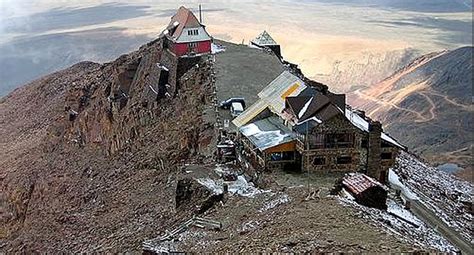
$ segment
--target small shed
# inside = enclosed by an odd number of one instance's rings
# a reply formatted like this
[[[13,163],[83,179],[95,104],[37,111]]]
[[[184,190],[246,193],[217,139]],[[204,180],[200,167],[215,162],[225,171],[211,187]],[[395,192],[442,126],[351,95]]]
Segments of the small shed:
[[[386,210],[387,208],[386,202],[387,198],[388,188],[379,182],[372,178],[364,174],[360,173],[350,173],[342,178],[342,187],[344,188],[354,196],[356,202],[362,205],[379,209]]]
[[[251,45],[261,48],[266,48],[274,52],[280,59],[282,58],[280,45],[276,43],[276,42],[270,35],[267,31],[264,31],[249,43],[251,43]]]
[[[205,27],[196,17],[191,11],[183,6],[181,6],[171,20],[167,28],[163,31],[162,35],[167,39],[165,46],[173,52],[177,57],[193,55],[211,54],[211,48],[212,38],[208,33]]]

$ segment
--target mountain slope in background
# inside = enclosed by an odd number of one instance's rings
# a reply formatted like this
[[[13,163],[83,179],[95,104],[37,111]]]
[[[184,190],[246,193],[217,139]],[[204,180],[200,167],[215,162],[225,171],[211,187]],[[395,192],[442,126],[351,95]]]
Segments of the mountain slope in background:
[[[348,95],[349,103],[354,106],[365,110],[366,114],[387,124],[386,129],[415,152],[419,153],[434,163],[455,162],[466,168],[471,165],[472,137],[472,114],[474,109],[472,105],[472,86],[473,82],[472,69],[472,59],[473,47],[464,47],[454,50],[428,54],[418,58],[388,78],[370,87],[355,90]]]
[[[371,86],[377,83],[381,80],[389,76],[399,69],[402,66],[408,65],[413,60],[421,55],[420,51],[410,48],[404,48],[406,49],[393,50],[379,52],[375,51],[365,51],[353,56],[347,56],[338,60],[333,60],[332,64],[327,63],[327,66],[332,66],[332,70],[328,70],[323,74],[316,74],[313,78],[326,84],[333,90],[340,93],[345,93],[349,91]]]

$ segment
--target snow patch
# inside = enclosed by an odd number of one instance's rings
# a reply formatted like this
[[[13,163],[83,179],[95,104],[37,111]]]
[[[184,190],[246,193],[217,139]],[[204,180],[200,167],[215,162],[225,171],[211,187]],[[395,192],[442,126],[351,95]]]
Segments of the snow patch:
[[[263,190],[255,187],[253,183],[247,181],[243,175],[239,175],[235,181],[225,181],[221,179],[215,180],[208,177],[206,178],[201,178],[197,179],[197,182],[211,190],[215,194],[221,194],[224,192],[223,187],[224,183],[228,185],[228,192],[233,195],[236,195],[244,197],[248,197],[252,198],[259,194],[271,192],[270,190]],[[219,173],[223,173],[230,172],[220,167],[222,166],[216,166],[215,171]]]
[[[306,112],[313,99],[313,97],[311,97],[305,104],[298,114],[298,118],[301,118]]]
[[[399,176],[406,177],[406,179],[402,179],[405,185],[419,197],[419,201],[431,210],[449,226],[453,228],[467,240],[473,239],[470,234],[473,230],[472,222],[473,218],[468,205],[473,199],[472,193],[473,188],[472,184],[458,179],[454,175],[441,171],[422,162],[412,155],[402,151],[396,160],[396,164],[391,170]]]
[[[400,189],[403,195],[409,199],[414,200],[419,200],[418,196],[410,190],[403,184],[401,183],[400,179],[396,173],[391,169],[389,171],[389,181],[396,189]]]
[[[259,212],[263,212],[274,208],[282,204],[283,204],[287,203],[291,201],[290,197],[286,194],[282,194],[273,200],[271,200],[265,203],[262,208],[259,209]]]
[[[413,214],[409,211],[403,208],[403,207],[396,203],[392,200],[388,200],[387,203],[387,210],[388,212],[393,214],[408,221],[418,225],[421,224],[421,221]]]
[[[352,207],[358,210],[358,216],[365,219],[372,221],[377,224],[382,225],[382,229],[390,233],[397,235],[410,243],[433,249],[436,249],[442,252],[455,252],[457,249],[453,246],[444,238],[409,212],[401,208],[401,206],[392,201],[388,203],[389,210],[387,211],[366,207],[359,204],[345,197],[339,196],[338,199],[342,205]],[[408,222],[416,223],[416,226],[409,223]],[[391,213],[395,214],[396,216],[389,214]]]
[[[212,54],[217,54],[223,52],[227,51],[226,50],[224,46],[220,45],[219,45],[212,43],[211,46],[211,50]]]
[[[258,128],[258,126],[252,123],[241,128],[241,130],[240,130],[242,134],[248,137],[256,134],[262,131]]]

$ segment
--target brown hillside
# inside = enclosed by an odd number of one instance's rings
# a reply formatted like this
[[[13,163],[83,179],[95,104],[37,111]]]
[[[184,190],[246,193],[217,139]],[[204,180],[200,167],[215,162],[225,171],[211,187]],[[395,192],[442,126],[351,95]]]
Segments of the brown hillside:
[[[165,99],[158,103],[144,91],[147,79],[153,75],[153,64],[160,59],[159,43],[153,43],[108,64],[81,63],[65,70],[35,81],[3,98],[0,104],[0,154],[2,191],[0,201],[1,239],[8,241],[0,243],[2,250],[14,252],[23,251],[60,252],[110,250],[138,250],[143,239],[153,237],[158,229],[181,218],[173,212],[174,187],[169,184],[183,160],[190,162],[204,160],[207,153],[201,153],[201,149],[210,143],[213,133],[212,123],[204,123],[202,111],[210,93],[209,70],[204,63],[188,72],[182,79],[180,95],[174,99]],[[118,80],[130,66],[137,66],[136,75],[130,86],[128,102],[124,105],[110,103],[108,97],[123,83]],[[73,110],[78,113],[72,122],[70,117]]]

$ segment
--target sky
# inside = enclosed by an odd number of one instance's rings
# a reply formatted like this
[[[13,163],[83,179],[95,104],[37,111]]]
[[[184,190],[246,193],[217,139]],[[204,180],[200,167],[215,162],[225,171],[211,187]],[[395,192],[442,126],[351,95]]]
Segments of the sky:
[[[0,45],[11,43],[19,38],[26,40],[39,36],[63,33],[71,33],[99,29],[119,29],[124,36],[144,36],[150,40],[157,37],[177,8],[181,5],[196,9],[200,2],[204,7],[204,21],[208,30],[214,37],[238,43],[246,43],[266,29],[282,47],[285,58],[292,62],[299,64],[307,76],[311,77],[318,74],[330,72],[336,62],[346,59],[356,59],[366,61],[363,56],[368,52],[376,53],[413,48],[425,53],[458,47],[472,44],[472,0],[294,0],[245,0],[241,1],[225,0],[180,1],[138,0],[134,1],[82,0],[0,0]]]

